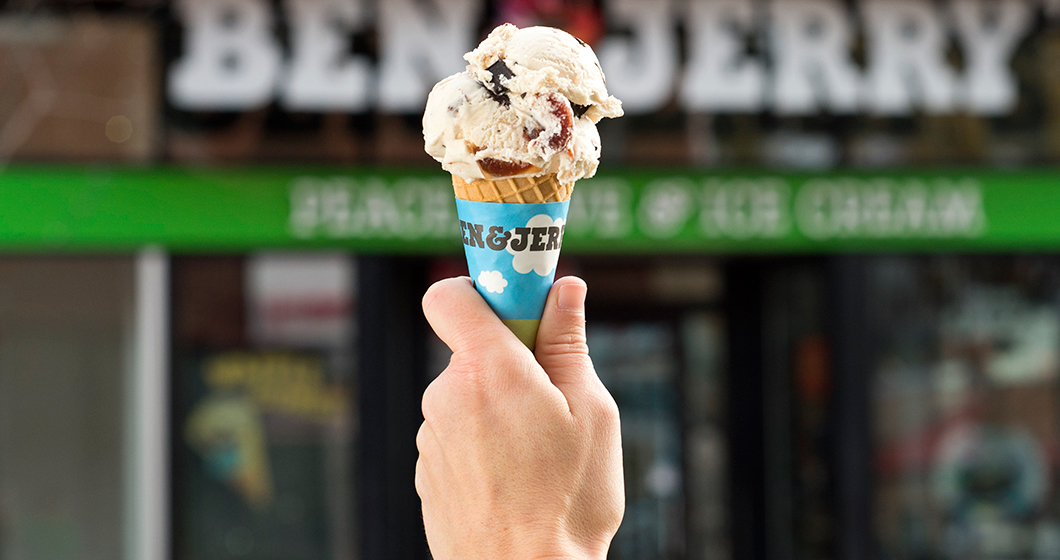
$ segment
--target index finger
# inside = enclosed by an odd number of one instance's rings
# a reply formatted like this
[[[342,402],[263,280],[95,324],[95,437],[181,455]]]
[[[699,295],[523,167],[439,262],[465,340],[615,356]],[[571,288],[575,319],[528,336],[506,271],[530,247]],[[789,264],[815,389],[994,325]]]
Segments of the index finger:
[[[431,286],[423,296],[422,305],[425,316],[439,338],[455,353],[465,352],[477,348],[493,347],[519,342],[509,329],[505,326],[475,289],[470,278],[462,277],[443,280]]]

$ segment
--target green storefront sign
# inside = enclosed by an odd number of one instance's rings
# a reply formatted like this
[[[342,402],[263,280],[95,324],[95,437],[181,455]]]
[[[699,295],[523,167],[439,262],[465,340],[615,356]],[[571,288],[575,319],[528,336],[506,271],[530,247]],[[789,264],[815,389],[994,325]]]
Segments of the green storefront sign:
[[[892,173],[850,172],[822,174],[642,170],[604,173],[579,183],[572,201],[564,251],[574,253],[686,252],[971,251],[1060,251],[1060,170],[1011,172],[955,171]],[[459,234],[449,178],[437,172],[409,171],[273,168],[217,170],[14,167],[0,174],[0,249],[10,252],[43,251],[122,251],[155,244],[176,251],[234,251],[269,248],[339,248],[359,252],[460,253]]]

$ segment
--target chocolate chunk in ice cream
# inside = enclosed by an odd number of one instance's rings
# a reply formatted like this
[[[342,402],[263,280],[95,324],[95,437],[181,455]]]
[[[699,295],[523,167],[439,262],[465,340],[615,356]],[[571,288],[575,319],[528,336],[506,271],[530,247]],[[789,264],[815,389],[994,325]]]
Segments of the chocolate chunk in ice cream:
[[[587,113],[591,106],[589,105],[582,105],[571,103],[571,105],[575,118],[580,118]]]
[[[494,101],[506,107],[510,106],[511,101],[508,94],[509,90],[501,82],[501,78],[510,78],[515,76],[505,64],[503,60],[499,60],[488,68],[492,76],[491,80],[483,85],[490,93]]]

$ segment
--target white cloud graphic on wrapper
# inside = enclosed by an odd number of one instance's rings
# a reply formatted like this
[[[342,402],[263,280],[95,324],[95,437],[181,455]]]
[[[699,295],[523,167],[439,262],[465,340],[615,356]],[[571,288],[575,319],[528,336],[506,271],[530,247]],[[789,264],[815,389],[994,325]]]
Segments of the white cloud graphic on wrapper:
[[[478,284],[485,288],[488,292],[493,293],[501,294],[508,285],[508,282],[500,271],[482,271],[479,275],[477,280]]]
[[[529,245],[522,251],[515,251],[512,247],[512,241],[509,241],[508,250],[513,256],[513,267],[519,274],[528,274],[532,271],[543,277],[548,276],[557,266],[560,254],[560,249],[533,252],[529,250]],[[526,227],[530,228],[537,227],[548,227],[553,226],[562,227],[565,223],[564,218],[558,218],[554,221],[547,215],[541,214],[533,217],[527,222]]]

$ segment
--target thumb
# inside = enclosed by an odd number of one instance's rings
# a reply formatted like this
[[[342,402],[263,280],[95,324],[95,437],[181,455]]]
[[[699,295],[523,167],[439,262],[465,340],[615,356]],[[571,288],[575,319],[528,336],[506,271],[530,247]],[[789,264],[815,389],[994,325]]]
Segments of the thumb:
[[[555,282],[550,291],[539,328],[536,344],[535,357],[555,385],[566,394],[566,388],[587,384],[596,377],[589,355],[585,329],[585,318],[584,305],[587,292],[587,285],[582,279],[575,277],[565,277]]]

